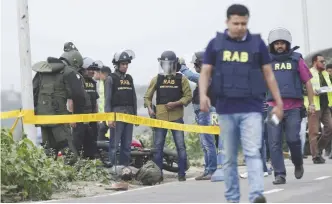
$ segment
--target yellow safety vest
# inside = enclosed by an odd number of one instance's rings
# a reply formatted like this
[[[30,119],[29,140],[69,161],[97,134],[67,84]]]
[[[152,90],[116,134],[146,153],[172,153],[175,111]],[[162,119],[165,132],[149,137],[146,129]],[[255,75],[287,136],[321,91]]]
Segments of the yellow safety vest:
[[[105,101],[104,92],[104,82],[103,80],[99,80],[99,91],[98,89],[99,95],[98,108],[98,112],[100,113],[104,113],[104,105]]]
[[[98,109],[99,114],[100,113],[104,113],[105,96],[104,91],[104,82],[103,80],[99,80],[99,86],[98,90],[99,94]],[[105,137],[109,138],[110,136],[110,131],[108,128],[107,134],[106,132]],[[106,126],[108,123],[108,121],[106,121]]]
[[[310,68],[310,71],[313,77],[312,78],[310,81],[311,81],[314,91],[320,88],[320,80],[319,73],[317,69],[313,67],[314,68]],[[327,86],[332,88],[332,84],[330,79],[329,76],[328,72],[324,70],[323,72],[322,70],[322,74],[327,84]],[[320,97],[315,95],[313,99],[316,110],[317,111],[321,110],[320,109]],[[330,93],[327,93],[328,99],[328,106],[331,107],[332,107],[332,92],[328,92]],[[304,104],[307,109],[309,105],[308,97],[306,95],[304,98]]]

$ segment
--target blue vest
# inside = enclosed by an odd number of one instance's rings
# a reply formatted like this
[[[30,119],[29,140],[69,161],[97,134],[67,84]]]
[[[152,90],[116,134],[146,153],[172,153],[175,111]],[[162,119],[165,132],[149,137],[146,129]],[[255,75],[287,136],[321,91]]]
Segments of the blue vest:
[[[263,99],[267,90],[260,61],[260,48],[261,38],[259,34],[255,35],[248,34],[247,39],[243,41],[236,42],[229,39],[226,34],[221,33],[217,33],[214,47],[217,52],[215,66],[212,75],[212,86],[214,92],[218,98],[261,98]]]
[[[272,63],[271,63],[274,74],[279,87],[280,93],[282,98],[303,99],[303,93],[302,84],[298,70],[299,61],[302,56],[301,54],[296,52],[292,52],[284,55],[276,55],[270,54],[272,59]],[[270,91],[268,91],[267,97],[267,101],[272,101],[274,100]]]

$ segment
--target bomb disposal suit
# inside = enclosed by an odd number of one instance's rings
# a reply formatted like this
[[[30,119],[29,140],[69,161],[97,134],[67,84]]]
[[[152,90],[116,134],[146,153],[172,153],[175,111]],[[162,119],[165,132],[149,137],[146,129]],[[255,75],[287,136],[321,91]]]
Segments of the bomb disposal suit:
[[[114,64],[115,70],[111,75],[105,82],[105,112],[110,112],[123,113],[128,114],[137,115],[137,102],[135,89],[133,80],[132,76],[126,73],[128,68],[128,66],[135,57],[134,51],[130,50],[126,50],[115,53],[112,63]],[[120,140],[121,141],[120,150],[120,154],[119,165],[129,166],[131,158],[131,146],[133,130],[133,124],[122,122],[107,121],[110,128],[110,146],[109,157],[111,164],[115,165],[116,153],[119,147]]]
[[[158,60],[160,65],[161,73],[152,79],[144,98],[144,106],[148,108],[149,115],[152,117],[156,116],[156,119],[169,121],[184,124],[183,117],[184,106],[186,106],[192,101],[192,95],[188,79],[181,74],[176,72],[178,63],[178,59],[173,51],[164,51]],[[184,138],[184,131],[171,130],[178,154],[179,162],[178,160],[179,168],[178,177],[179,181],[186,181],[185,174],[187,164],[187,156]],[[166,137],[168,130],[160,128],[155,128],[154,145],[156,151],[154,155],[154,161],[162,170],[163,158],[163,151]],[[156,112],[154,112],[152,105],[152,99],[155,91],[156,93]]]
[[[83,60],[81,54],[76,50],[71,50],[69,51],[65,51],[59,59],[50,57],[45,61],[38,62],[32,66],[32,69],[37,72],[33,80],[33,88],[35,112],[36,115],[60,115],[71,114],[67,109],[67,103],[68,101],[74,113],[83,113],[83,109],[85,102],[84,88],[81,81],[81,77],[76,70],[81,66]],[[69,124],[42,124],[41,127],[42,139],[47,148],[51,148],[57,151],[68,146],[71,151],[77,156],[77,151],[73,144],[73,139]],[[70,124],[74,126],[76,124]]]
[[[284,119],[277,125],[269,123],[267,126],[268,130],[269,145],[272,164],[274,168],[275,181],[273,181],[273,184],[284,184],[285,182],[286,172],[283,155],[282,146],[282,132],[285,132],[287,144],[290,149],[292,162],[295,167],[295,178],[300,179],[303,175],[303,161],[300,135],[299,134],[301,126],[301,110],[303,106],[303,84],[310,83],[311,74],[305,64],[301,54],[294,51],[299,47],[291,48],[292,38],[290,33],[287,29],[281,28],[276,28],[269,33],[268,41],[274,74],[277,81],[284,106]],[[270,90],[267,95],[267,102],[269,106],[269,113],[276,104],[275,104]]]
[[[195,52],[192,58],[192,62],[197,73],[193,72],[186,66],[184,62],[181,62],[181,67],[180,72],[186,76],[189,80],[197,84],[196,88],[193,92],[193,98],[192,102],[196,117],[196,122],[200,125],[208,126],[211,125],[217,125],[212,123],[211,118],[211,113],[215,111],[214,104],[215,106],[215,98],[212,93],[212,89],[208,89],[208,95],[211,101],[212,105],[209,112],[204,112],[200,111],[199,100],[199,91],[198,82],[202,65],[203,57],[204,52]],[[203,174],[195,178],[197,180],[210,180],[212,175],[217,168],[217,153],[215,144],[215,140],[219,137],[213,135],[203,133],[205,134],[200,134],[200,140],[204,155],[205,169]]]

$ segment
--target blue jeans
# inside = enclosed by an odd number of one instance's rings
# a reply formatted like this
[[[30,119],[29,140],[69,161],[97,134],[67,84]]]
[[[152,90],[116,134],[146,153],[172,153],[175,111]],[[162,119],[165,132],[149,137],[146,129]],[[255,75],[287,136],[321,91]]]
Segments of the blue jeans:
[[[178,161],[179,171],[178,175],[181,176],[185,176],[186,167],[187,163],[187,156],[185,143],[184,138],[184,133],[183,131],[171,130],[176,148],[178,153]],[[158,128],[156,128],[155,131],[154,146],[156,150],[154,156],[154,161],[158,166],[161,170],[162,169],[163,163],[163,152],[165,141],[167,135],[168,129]],[[184,122],[182,118],[171,122],[179,123],[183,124]]]
[[[259,196],[263,195],[264,188],[263,171],[262,160],[260,152],[262,144],[262,113],[253,112],[251,113],[223,114],[219,114],[219,124],[221,129],[220,138],[223,139],[225,160],[223,165],[225,174],[225,198],[229,201],[239,202],[240,197],[239,181],[237,167],[237,159],[239,144],[242,144],[242,147],[246,162],[248,173],[248,180],[250,188],[249,193],[249,201],[252,202]]]
[[[302,118],[300,131],[299,135],[300,133],[301,147],[302,155],[304,155],[304,151],[306,139],[306,132],[307,124],[308,120],[306,116],[305,118]],[[291,155],[290,151],[289,149],[289,154]]]
[[[205,169],[204,174],[213,174],[214,172],[217,168],[217,154],[215,142],[215,136],[210,134],[209,134],[204,133],[199,135],[200,137],[200,141],[202,149],[204,153],[204,155]],[[194,108],[196,116],[196,122],[200,125],[204,126],[208,126],[211,125],[211,112],[215,112],[215,108],[213,107],[210,108],[210,112],[201,112],[199,109],[199,105],[195,104],[194,103]]]
[[[301,142],[299,133],[301,126],[301,122],[302,120],[300,114],[300,108],[288,110],[284,110],[284,117],[282,121],[276,126],[268,122],[268,132],[270,153],[271,157],[272,165],[274,169],[274,175],[277,176],[279,175],[286,178],[286,171],[284,162],[283,149],[283,129],[286,137],[286,141],[290,150],[291,154],[292,163],[296,166],[302,165],[303,163]],[[268,111],[270,113],[273,107],[269,107]]]
[[[121,165],[127,166],[130,164],[131,156],[131,147],[133,132],[133,125],[128,123],[120,122],[116,122],[116,124],[115,128],[110,128],[109,149],[109,156],[110,162],[114,165],[116,165],[116,153],[119,147],[119,143],[120,145],[120,155],[118,164]]]

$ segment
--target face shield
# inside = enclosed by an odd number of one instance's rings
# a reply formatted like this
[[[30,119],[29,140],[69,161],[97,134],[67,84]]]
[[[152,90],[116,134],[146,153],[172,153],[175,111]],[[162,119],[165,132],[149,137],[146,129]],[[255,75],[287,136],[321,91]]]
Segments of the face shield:
[[[113,62],[115,63],[121,61],[128,60],[132,61],[131,60],[135,59],[135,54],[132,50],[126,49],[128,50],[123,50],[118,52],[114,54]]]
[[[176,73],[177,65],[177,61],[171,60],[173,61],[169,60],[159,60],[159,73],[162,74],[167,75],[171,75]]]

